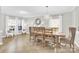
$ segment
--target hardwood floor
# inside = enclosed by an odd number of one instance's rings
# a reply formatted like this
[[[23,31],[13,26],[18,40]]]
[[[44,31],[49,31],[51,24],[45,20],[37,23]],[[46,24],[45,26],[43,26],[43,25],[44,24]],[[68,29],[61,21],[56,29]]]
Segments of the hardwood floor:
[[[69,46],[66,46],[66,47],[61,47],[61,48],[58,48],[56,49],[54,48],[53,47],[51,48],[51,47],[45,47],[44,49],[41,45],[35,45],[35,44],[33,44],[34,43],[29,41],[29,35],[19,35],[19,36],[16,36],[12,38],[7,38],[4,40],[5,41],[4,44],[2,46],[0,46],[0,51],[1,53],[72,53],[72,51]],[[79,52],[79,48],[77,46],[75,46],[75,53],[78,53]],[[5,40],[6,40],[6,41]]]

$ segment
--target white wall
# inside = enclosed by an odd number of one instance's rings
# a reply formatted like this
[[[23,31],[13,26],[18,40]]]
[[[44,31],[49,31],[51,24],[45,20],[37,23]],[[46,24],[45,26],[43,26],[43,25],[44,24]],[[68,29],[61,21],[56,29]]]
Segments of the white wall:
[[[75,41],[78,47],[79,47],[79,7],[76,7],[74,11],[74,22],[73,20],[74,25],[77,29],[75,39]]]
[[[19,19],[18,17],[15,17],[15,19],[13,19],[15,23],[16,22],[15,26],[16,25],[16,28],[18,25],[21,24],[23,29],[25,29],[27,33],[29,32],[29,28],[30,26],[38,26],[35,24],[35,19],[39,17],[30,17],[30,18],[23,18],[21,19],[22,20],[20,24]],[[44,26],[45,27],[45,26],[48,26],[48,23],[49,23],[49,19],[45,19],[45,17],[41,17],[39,16],[40,19],[41,19],[41,24],[39,26]],[[7,29],[8,27],[7,27],[7,24],[8,22],[7,22],[9,18],[7,18],[8,16],[5,16],[4,19],[5,21],[4,22],[6,23],[2,25],[5,25],[4,31],[6,31],[6,33],[5,34],[7,34]],[[17,29],[15,30],[16,33],[15,34],[17,34],[18,33],[18,30]],[[26,32],[22,30],[22,32]],[[7,27],[7,28],[6,28]]]
[[[74,11],[74,16],[75,16],[74,20],[74,24],[77,28],[78,31],[79,29],[78,30],[79,24],[79,7],[76,7]]]
[[[67,34],[68,34],[69,29],[70,28],[68,27],[73,25],[73,12],[68,12],[70,13],[64,13],[62,16],[62,20],[63,18],[62,23],[62,31]]]
[[[27,34],[29,31],[29,27],[32,26],[30,27],[37,26],[39,25],[37,25],[35,24],[35,20],[36,18],[40,18],[41,20],[41,24],[38,26],[47,27],[49,27],[49,22],[50,18],[48,18],[45,16],[40,17],[39,15],[39,17],[35,17],[25,18],[20,19],[23,20],[22,23],[23,29],[26,29]],[[6,28],[7,26],[6,27],[7,23],[6,25],[8,19],[5,17],[7,16],[3,17],[5,18],[4,21],[5,19],[5,23],[4,26],[5,24],[5,29],[4,30],[8,28]],[[14,21],[15,19],[16,21],[16,23],[20,22],[17,20],[19,20],[18,17],[15,17]],[[18,33],[18,30],[16,30],[16,33]],[[17,25],[18,25],[19,24],[17,24]],[[23,32],[24,32],[24,31],[23,30]]]
[[[63,29],[62,28],[63,32],[65,32],[67,34],[66,32],[68,32],[68,27],[71,26],[75,26],[77,29],[78,32],[79,20],[79,7],[76,7],[72,12],[66,13],[63,14],[63,23],[62,21],[63,25],[62,23],[63,27],[62,25]]]
[[[70,27],[73,23],[73,12],[68,12],[70,13],[64,13],[62,16],[62,20],[63,18],[62,23],[62,31],[66,33],[67,35],[68,31],[69,25]],[[29,30],[28,27],[30,26],[34,26],[35,24],[35,19],[37,18],[28,18],[24,19],[25,24],[26,22],[27,28],[26,26],[27,32]],[[6,20],[4,15],[0,15],[1,16],[0,18],[1,20],[0,21],[1,27],[0,25],[0,30],[3,30],[5,32],[5,24],[6,26],[5,21],[6,23],[5,19]],[[44,17],[41,17],[41,22],[43,23],[39,26],[46,26],[46,28],[49,24],[49,20]],[[4,33],[4,34],[5,34],[6,33]]]
[[[72,11],[74,12],[71,12],[63,14],[63,23],[62,21],[63,25],[63,32],[67,33],[65,34],[68,35],[68,27],[71,26],[75,26],[77,30],[76,32],[75,41],[75,42],[79,48],[79,30],[78,32],[79,28],[78,30],[79,22],[79,7],[77,7]]]
[[[5,24],[4,17],[1,13],[1,6],[0,8],[0,45],[3,44],[3,39],[2,39],[4,35],[5,32],[4,29],[5,28],[4,25]]]
[[[26,24],[26,30],[28,34],[29,30],[29,27],[38,26],[47,27],[49,22],[49,20],[47,19],[44,18],[46,17],[40,17],[39,15],[39,17],[41,20],[41,24],[40,25],[36,25],[35,23],[35,19],[38,17],[33,17],[24,19],[24,21]]]
[[[1,14],[1,6],[0,9],[0,31],[4,32],[2,34],[3,36],[5,32],[4,30],[5,28],[5,24],[4,15]]]

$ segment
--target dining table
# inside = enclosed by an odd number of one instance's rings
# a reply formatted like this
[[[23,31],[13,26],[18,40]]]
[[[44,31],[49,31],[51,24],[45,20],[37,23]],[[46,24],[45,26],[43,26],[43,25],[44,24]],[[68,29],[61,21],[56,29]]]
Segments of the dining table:
[[[55,42],[56,47],[60,47],[61,43],[60,45],[60,39],[61,37],[65,37],[65,33],[59,32],[57,33],[53,33],[52,35],[49,33],[44,33],[44,35],[49,36],[51,36],[55,38],[55,40],[56,44]]]
[[[54,38],[55,36],[56,46],[56,47],[60,47],[61,45],[60,39],[61,37],[65,37],[66,36],[65,33],[60,32],[58,33],[53,34]]]
[[[65,33],[60,32],[52,34],[52,35],[49,33],[44,33],[44,34],[40,32],[34,32],[35,36],[40,35],[46,35],[50,36],[55,37],[56,45],[56,47],[60,47],[60,37],[65,37]],[[43,40],[45,40],[44,38]]]
[[[55,48],[57,53],[58,50],[56,49],[62,46],[60,40],[61,37],[65,37],[66,36],[65,33],[61,32],[51,32],[51,30],[47,29],[45,29],[45,33],[43,30],[43,32],[39,31],[33,31],[32,33],[34,37],[35,41],[39,39],[36,39],[40,36],[42,36],[42,41],[44,41],[45,43],[45,37],[52,37],[52,40],[54,38],[55,39],[54,48]],[[51,41],[47,39],[46,39],[46,40]],[[52,45],[52,42],[51,43]]]

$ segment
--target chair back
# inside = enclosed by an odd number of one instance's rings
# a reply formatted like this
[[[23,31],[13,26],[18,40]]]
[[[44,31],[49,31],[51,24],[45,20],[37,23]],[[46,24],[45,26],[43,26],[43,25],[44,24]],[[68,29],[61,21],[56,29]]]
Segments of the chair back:
[[[53,33],[52,28],[48,29],[45,29],[45,32],[48,33],[52,33],[52,31]]]
[[[34,35],[35,27],[29,27],[29,32],[32,37],[33,33]]]
[[[44,29],[46,28],[42,27],[36,27],[39,29],[36,31],[40,32],[44,32]]]
[[[52,36],[53,32],[52,28],[48,29],[45,29],[45,36],[48,37]]]
[[[31,35],[31,27],[29,27],[29,32]]]
[[[37,27],[37,31],[39,34],[40,32],[42,36],[43,35],[45,31],[45,27]]]
[[[58,32],[59,30],[59,28],[57,27],[53,27],[52,29],[54,34]]]
[[[71,43],[74,43],[76,31],[76,28],[74,27],[69,27],[69,31]]]

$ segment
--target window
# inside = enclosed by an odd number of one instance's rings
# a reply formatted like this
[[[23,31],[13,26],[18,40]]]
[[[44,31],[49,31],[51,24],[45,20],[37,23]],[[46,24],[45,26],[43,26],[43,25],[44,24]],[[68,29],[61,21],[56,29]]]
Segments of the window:
[[[59,28],[59,32],[62,32],[62,16],[57,16],[55,17],[56,16],[52,17],[49,21],[49,27],[58,27]]]

